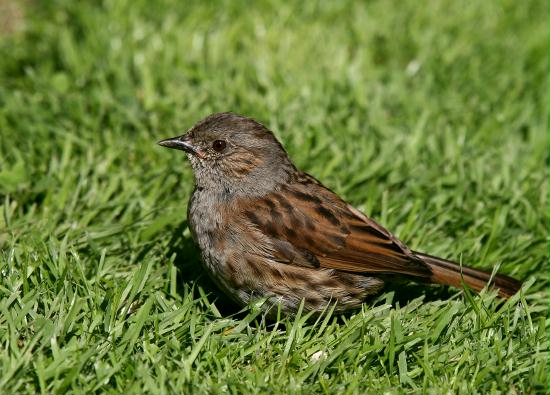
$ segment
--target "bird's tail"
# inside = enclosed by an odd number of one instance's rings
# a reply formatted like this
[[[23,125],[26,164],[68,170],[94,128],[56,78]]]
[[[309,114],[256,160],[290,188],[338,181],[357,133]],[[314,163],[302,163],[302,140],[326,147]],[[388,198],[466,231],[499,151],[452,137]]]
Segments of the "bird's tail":
[[[490,282],[492,287],[497,288],[501,298],[509,298],[520,290],[522,283],[516,279],[503,275],[496,275],[491,278],[491,273],[460,265],[454,262],[432,256],[422,253],[414,252],[414,254],[428,264],[433,273],[430,278],[430,282],[447,285],[459,288],[463,288],[463,283],[478,292],[482,290]]]

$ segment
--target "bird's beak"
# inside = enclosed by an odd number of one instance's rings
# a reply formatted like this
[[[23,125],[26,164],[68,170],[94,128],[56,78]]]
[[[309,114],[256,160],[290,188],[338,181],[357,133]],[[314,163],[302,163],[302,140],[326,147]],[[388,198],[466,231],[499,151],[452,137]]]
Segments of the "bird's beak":
[[[159,145],[164,147],[182,150],[197,156],[202,157],[203,155],[202,151],[201,151],[193,145],[189,134],[179,136],[165,139],[158,142]]]

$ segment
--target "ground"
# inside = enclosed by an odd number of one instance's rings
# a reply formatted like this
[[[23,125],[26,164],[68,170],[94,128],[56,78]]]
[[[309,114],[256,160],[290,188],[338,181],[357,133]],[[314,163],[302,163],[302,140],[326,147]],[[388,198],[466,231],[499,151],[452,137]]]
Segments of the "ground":
[[[548,394],[548,3],[539,0],[475,2],[437,1],[302,2],[86,1],[55,0],[50,2],[2,0],[0,34],[0,349],[0,390],[2,394],[264,393],[389,394]],[[268,322],[255,305],[241,312],[222,297],[203,273],[186,222],[186,205],[194,182],[184,155],[158,147],[155,141],[181,133],[209,113],[229,110],[256,118],[274,131],[297,164],[399,236],[415,249],[524,279],[524,291],[503,304],[489,291],[479,296],[443,287],[402,284],[390,287],[352,314],[336,318],[328,312],[316,320],[301,315]]]

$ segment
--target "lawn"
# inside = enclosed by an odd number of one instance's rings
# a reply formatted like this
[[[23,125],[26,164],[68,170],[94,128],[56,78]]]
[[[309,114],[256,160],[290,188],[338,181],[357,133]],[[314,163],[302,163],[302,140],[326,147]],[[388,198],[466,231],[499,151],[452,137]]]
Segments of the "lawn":
[[[549,361],[548,226],[548,3],[543,1],[367,1],[261,2],[0,0],[0,334],[0,394],[160,394],[179,393],[278,394],[547,394]],[[186,221],[187,202],[194,182],[184,155],[158,147],[155,141],[181,133],[210,112],[232,111],[259,119],[277,134],[298,167],[310,173],[393,232],[414,249],[514,276],[525,281],[523,291],[503,304],[490,291],[477,295],[442,287],[410,284],[391,287],[365,303],[361,310],[337,318],[328,311],[318,319],[300,315],[269,322],[255,305],[241,311],[226,301],[203,273]]]

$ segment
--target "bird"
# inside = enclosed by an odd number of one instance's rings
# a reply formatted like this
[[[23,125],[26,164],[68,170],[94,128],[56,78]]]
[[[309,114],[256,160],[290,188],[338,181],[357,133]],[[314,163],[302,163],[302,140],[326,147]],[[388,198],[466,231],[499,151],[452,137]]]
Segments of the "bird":
[[[230,112],[211,114],[198,122],[184,134],[159,141],[160,146],[185,151],[190,162],[196,184],[186,209],[192,237],[200,250],[201,259],[210,277],[220,290],[236,303],[245,306],[261,300],[268,309],[275,307],[284,314],[295,314],[299,308],[306,312],[319,313],[331,305],[337,313],[359,308],[368,296],[380,293],[386,283],[408,281],[440,284],[479,291],[488,286],[497,289],[500,297],[509,298],[521,289],[521,282],[513,278],[460,265],[455,262],[412,250],[382,226],[348,203],[311,175],[297,169],[278,140],[267,127],[253,119]]]

